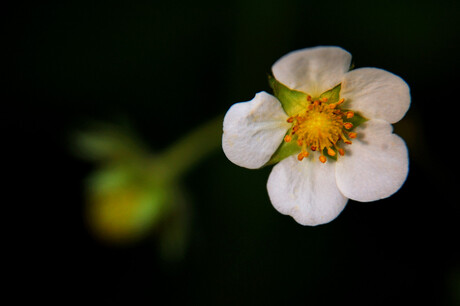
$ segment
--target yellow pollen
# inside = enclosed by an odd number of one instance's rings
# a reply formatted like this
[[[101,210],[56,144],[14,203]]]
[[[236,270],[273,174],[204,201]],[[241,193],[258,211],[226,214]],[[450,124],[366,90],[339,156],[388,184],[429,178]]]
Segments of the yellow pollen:
[[[292,127],[289,133],[284,138],[285,142],[290,142],[293,136],[296,136],[296,144],[303,149],[297,156],[299,162],[308,156],[307,147],[312,151],[318,151],[320,154],[319,160],[324,164],[327,160],[325,153],[330,157],[334,157],[338,154],[342,157],[345,153],[344,149],[339,147],[341,143],[351,144],[351,141],[347,139],[347,135],[350,139],[356,138],[357,133],[346,131],[354,126],[351,122],[343,122],[343,118],[352,118],[355,114],[351,111],[343,111],[338,106],[344,102],[343,98],[336,103],[326,104],[328,99],[324,98],[313,100],[311,96],[307,96],[307,101],[311,102],[303,111],[287,119],[288,123],[292,123]]]

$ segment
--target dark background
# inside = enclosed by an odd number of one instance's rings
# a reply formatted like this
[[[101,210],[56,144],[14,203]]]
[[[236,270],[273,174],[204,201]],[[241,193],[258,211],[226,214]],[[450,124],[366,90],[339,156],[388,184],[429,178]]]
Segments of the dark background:
[[[459,4],[455,1],[268,1],[194,1],[137,1],[133,3],[119,1],[87,2],[75,1],[22,3],[6,10],[4,48],[9,54],[4,58],[6,82],[3,118],[6,150],[15,156],[4,161],[11,170],[7,187],[15,193],[15,200],[4,204],[18,211],[3,218],[14,221],[9,233],[14,233],[15,280],[10,283],[21,290],[18,300],[28,298],[64,304],[69,301],[135,304],[250,305],[334,305],[348,303],[367,305],[392,305],[398,302],[414,305],[457,305],[460,301],[460,255],[457,249],[460,211],[458,197],[458,134]],[[124,247],[105,244],[94,237],[85,225],[83,182],[96,166],[75,157],[69,145],[69,134],[93,120],[115,123],[127,121],[153,150],[160,150],[203,122],[226,111],[235,102],[251,100],[256,92],[269,89],[266,76],[275,61],[289,51],[318,45],[338,45],[352,53],[356,67],[380,67],[401,76],[411,87],[412,105],[405,119],[395,125],[395,131],[407,141],[410,154],[410,173],[402,189],[390,198],[373,203],[350,202],[340,216],[328,225],[306,228],[275,211],[269,201],[265,186],[270,168],[254,171],[234,166],[219,150],[188,173],[183,183],[191,199],[192,222],[189,245],[182,261],[168,262],[158,256],[155,237]]]

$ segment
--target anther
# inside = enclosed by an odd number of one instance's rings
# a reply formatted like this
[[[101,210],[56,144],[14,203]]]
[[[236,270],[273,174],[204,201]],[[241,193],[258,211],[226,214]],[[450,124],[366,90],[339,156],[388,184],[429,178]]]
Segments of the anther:
[[[329,104],[329,108],[332,109],[333,109],[338,105],[336,104],[332,103],[334,104]]]
[[[327,102],[328,100],[328,98],[324,97],[320,99],[322,102]]]
[[[294,118],[293,117],[289,117],[287,120],[288,123],[292,123],[294,120]]]
[[[287,135],[284,137],[284,141],[286,142],[290,142],[292,139],[291,135]]]
[[[337,155],[336,154],[336,152],[332,149],[330,148],[329,147],[327,151],[328,155],[333,156]]]
[[[312,98],[309,94],[307,97],[307,101],[311,102],[312,100]]]
[[[299,153],[297,157],[298,160],[301,161],[302,161],[304,157],[302,153]]]
[[[344,149],[340,148],[339,147],[338,151],[341,156],[344,156],[345,154],[345,153]]]
[[[353,126],[353,124],[349,122],[346,122],[343,124],[346,129],[351,129]]]
[[[299,161],[303,160],[306,156],[307,158],[309,154],[307,151],[303,151],[299,153],[297,157]]]
[[[343,103],[345,99],[343,98],[342,98],[336,103],[339,105]]]
[[[312,145],[311,148],[312,151],[316,151],[317,148],[315,148],[317,147]]]
[[[319,160],[323,163],[327,162],[326,161],[326,157],[323,155],[322,154],[319,158]]]
[[[357,133],[355,132],[350,132],[348,135],[349,137],[353,139],[357,137]]]
[[[351,118],[354,116],[354,112],[350,111],[346,112],[346,118],[350,119]]]

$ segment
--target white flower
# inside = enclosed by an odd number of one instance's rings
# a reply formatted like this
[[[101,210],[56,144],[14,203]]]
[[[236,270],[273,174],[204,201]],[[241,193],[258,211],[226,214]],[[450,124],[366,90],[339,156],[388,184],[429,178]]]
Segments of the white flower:
[[[363,68],[350,71],[351,55],[339,47],[317,47],[294,51],[284,56],[273,65],[272,70],[274,78],[270,80],[276,96],[261,91],[251,101],[234,104],[226,114],[223,126],[223,150],[229,160],[240,166],[253,169],[277,162],[268,179],[267,188],[272,205],[281,213],[292,216],[298,223],[305,225],[317,225],[329,222],[339,215],[349,199],[364,202],[373,201],[388,197],[397,191],[405,181],[408,171],[408,154],[406,145],[400,137],[392,133],[392,124],[402,119],[410,106],[409,87],[401,78],[384,70],[373,68]]]

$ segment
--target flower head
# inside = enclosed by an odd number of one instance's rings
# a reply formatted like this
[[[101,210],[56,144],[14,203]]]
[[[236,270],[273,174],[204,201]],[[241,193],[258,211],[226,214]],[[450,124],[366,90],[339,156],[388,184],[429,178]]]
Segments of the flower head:
[[[337,47],[317,47],[294,51],[280,58],[272,67],[273,76],[269,80],[275,96],[260,91],[251,101],[234,104],[227,113],[224,120],[222,145],[224,152],[233,163],[251,169],[277,163],[269,176],[267,187],[270,199],[274,207],[283,214],[291,215],[298,223],[305,225],[317,225],[329,222],[338,216],[349,199],[364,202],[373,201],[388,197],[397,191],[405,181],[408,171],[408,154],[406,145],[400,137],[392,133],[392,124],[402,119],[410,106],[409,86],[399,77],[382,69],[366,68],[350,70],[351,56],[347,51]]]

